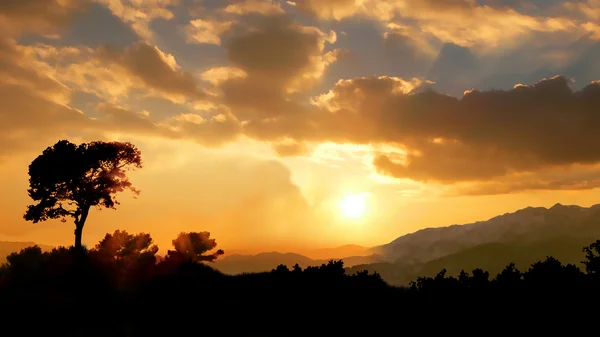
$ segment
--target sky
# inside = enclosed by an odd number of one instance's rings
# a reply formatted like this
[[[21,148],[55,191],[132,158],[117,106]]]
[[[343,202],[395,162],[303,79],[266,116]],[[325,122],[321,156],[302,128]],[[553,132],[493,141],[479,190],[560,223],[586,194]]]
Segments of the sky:
[[[132,233],[149,232],[164,252],[180,231],[209,231],[223,250],[288,251],[352,244],[375,246],[422,228],[474,222],[529,206],[549,207],[556,203],[589,206],[598,202],[600,182],[600,61],[600,0],[293,0],[2,0],[0,8],[0,240],[33,241],[41,244],[72,245],[74,224],[51,221],[33,224],[22,219],[29,200],[27,166],[47,147],[64,138],[77,143],[99,140],[132,142],[141,150],[145,167],[128,174],[141,195],[120,194],[118,210],[93,210],[84,229],[83,243],[91,247],[107,233],[122,228]]]

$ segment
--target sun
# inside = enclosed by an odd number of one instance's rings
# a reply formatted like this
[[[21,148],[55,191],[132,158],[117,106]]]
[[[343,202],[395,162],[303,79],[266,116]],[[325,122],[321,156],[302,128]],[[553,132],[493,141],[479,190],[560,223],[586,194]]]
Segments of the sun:
[[[341,212],[343,216],[348,218],[357,219],[361,217],[365,212],[367,207],[365,198],[370,195],[366,193],[361,194],[352,194],[348,195],[341,200],[340,204]]]

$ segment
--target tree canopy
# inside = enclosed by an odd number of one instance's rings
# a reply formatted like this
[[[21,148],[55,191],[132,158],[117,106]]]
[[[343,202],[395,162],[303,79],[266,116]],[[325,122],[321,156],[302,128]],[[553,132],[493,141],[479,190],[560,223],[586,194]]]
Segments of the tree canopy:
[[[77,145],[66,140],[62,140],[44,150],[29,166],[29,184],[28,195],[38,203],[28,206],[24,218],[35,223],[51,219],[61,219],[66,222],[66,217],[74,217],[75,227],[75,248],[81,248],[81,235],[91,207],[108,208],[114,208],[119,203],[115,198],[115,194],[128,189],[136,194],[140,193],[132,185],[126,174],[129,168],[142,168],[141,153],[133,144],[124,142],[106,142],[98,141]]]
[[[210,232],[181,232],[172,242],[175,251],[169,251],[169,255],[178,255],[184,258],[194,261],[205,261],[214,262],[219,256],[224,254],[224,251],[220,249],[211,254],[205,255],[204,254],[216,248],[217,244],[215,239],[210,237]]]

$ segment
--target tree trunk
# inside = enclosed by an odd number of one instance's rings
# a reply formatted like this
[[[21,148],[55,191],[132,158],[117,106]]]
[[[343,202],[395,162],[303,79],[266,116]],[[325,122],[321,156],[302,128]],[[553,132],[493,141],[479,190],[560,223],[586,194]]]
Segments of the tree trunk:
[[[74,245],[75,249],[79,250],[82,249],[82,234],[83,226],[80,226],[77,222],[76,224],[76,228],[74,232],[75,236],[75,243]]]
[[[76,228],[74,232],[75,236],[75,242],[74,247],[78,250],[82,249],[82,231],[88,216],[90,207],[85,205],[82,209],[81,217],[75,221]]]

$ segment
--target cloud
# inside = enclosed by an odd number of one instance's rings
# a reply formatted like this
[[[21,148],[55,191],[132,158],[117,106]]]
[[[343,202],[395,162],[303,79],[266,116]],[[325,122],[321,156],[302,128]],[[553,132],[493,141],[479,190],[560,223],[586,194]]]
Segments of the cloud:
[[[188,99],[193,100],[201,100],[206,96],[196,79],[192,74],[181,69],[172,55],[164,53],[158,47],[142,42],[141,42],[122,50],[115,49],[108,47],[99,50],[99,58],[103,61],[115,64],[121,67],[130,75],[140,80],[147,88],[156,90],[172,100],[181,101]]]
[[[314,97],[329,67],[350,52],[336,47],[338,35],[321,27],[343,28],[340,24],[317,21],[311,27],[293,20],[293,6],[269,1],[228,1],[212,3],[217,7],[185,17],[187,43],[212,44],[222,47],[222,63],[196,63],[195,55],[174,55],[152,43],[149,23],[156,18],[171,19],[179,2],[164,0],[101,0],[117,16],[131,25],[144,39],[125,48],[70,46],[66,40],[55,46],[47,44],[20,45],[13,39],[16,34],[58,32],[81,7],[69,1],[56,1],[43,8],[32,2],[32,17],[45,17],[28,25],[14,21],[15,16],[27,22],[21,2],[0,8],[0,26],[13,26],[0,41],[0,93],[5,101],[0,147],[32,137],[54,137],[70,131],[101,131],[149,135],[171,139],[190,139],[209,147],[216,147],[244,136],[269,143],[279,156],[300,156],[311,152],[317,143],[385,144],[393,150],[372,151],[372,167],[380,173],[401,179],[459,185],[477,182],[482,190],[495,191],[593,185],[591,176],[584,176],[590,184],[570,183],[548,174],[535,184],[514,178],[575,165],[594,165],[600,158],[600,147],[594,145],[594,133],[600,121],[593,113],[599,109],[599,84],[591,84],[579,91],[573,91],[567,78],[557,77],[503,91],[469,91],[460,99],[427,89],[434,84],[419,78],[381,76],[341,79],[328,91]],[[470,1],[391,1],[299,0],[293,3],[297,10],[324,20],[342,20],[359,15],[379,21],[386,48],[411,60],[433,60],[443,40],[470,57],[449,58],[441,73],[466,75],[465,85],[485,88],[513,82],[513,77],[497,77],[508,68],[526,79],[545,63],[557,65],[547,72],[558,73],[592,44],[597,26],[593,0],[554,6],[545,12],[540,6],[518,7],[509,1],[477,3]],[[152,108],[137,106],[131,102],[151,96],[170,100],[178,108],[156,114]],[[82,92],[96,95],[100,103],[86,110],[72,100]],[[449,82],[439,81],[443,88],[464,91],[457,75]],[[583,36],[581,46],[565,50],[572,40]],[[525,42],[530,53],[509,49]],[[215,46],[185,46],[197,51]],[[489,185],[491,180],[504,183],[503,187]],[[548,37],[558,38],[559,42],[547,44]],[[465,69],[457,66],[464,59]],[[502,49],[502,56],[493,53]]]
[[[253,137],[271,140],[287,137],[300,141],[319,142],[331,141],[340,143],[347,142],[359,144],[388,144],[396,147],[398,151],[377,152],[373,164],[379,172],[395,177],[430,182],[454,183],[461,181],[482,181],[495,179],[516,173],[533,172],[548,168],[582,164],[594,164],[600,161],[600,147],[595,144],[595,131],[600,125],[600,120],[596,115],[600,108],[600,84],[594,82],[578,92],[571,91],[568,80],[560,76],[540,81],[532,86],[520,85],[509,91],[470,91],[461,99],[418,88],[419,81],[409,82],[387,77],[357,79],[341,81],[328,93],[315,100],[316,107],[300,113],[284,115],[269,120],[251,121],[244,125],[244,132]]]
[[[176,102],[194,101],[206,99],[206,95],[201,85],[200,80],[181,68],[173,56],[162,51],[157,47],[144,42],[138,42],[124,49],[106,46],[93,49],[85,46],[69,47],[58,47],[40,44],[22,47],[46,64],[47,72],[69,85],[79,90],[96,95],[106,101],[116,102],[120,99],[125,98],[135,89]]]
[[[247,77],[247,73],[243,70],[238,68],[232,67],[213,67],[201,73],[201,78],[206,81],[216,86],[218,86],[222,83],[228,80],[238,79],[242,79]]]
[[[281,157],[285,157],[298,156],[306,154],[310,151],[309,150],[306,144],[301,142],[297,142],[287,143],[283,142],[281,143],[277,143],[273,144],[273,148],[277,154]]]
[[[598,165],[571,165],[557,168],[549,168],[534,172],[518,173],[507,176],[500,180],[496,180],[473,183],[460,183],[448,190],[445,195],[449,196],[464,195],[474,196],[503,194],[524,192],[540,190],[570,190],[572,191],[594,189],[600,187],[600,171]]]
[[[2,104],[0,108],[0,151],[3,157],[12,155],[17,151],[33,144],[37,140],[45,140],[49,136],[81,127],[86,121],[85,116],[78,110],[70,108],[67,104],[70,99],[70,91],[64,84],[47,74],[48,68],[46,64],[37,60],[36,56],[10,39],[0,39],[0,100]]]
[[[290,1],[293,5],[301,11],[325,20],[341,20],[358,14],[362,9],[355,0],[297,0],[295,1]]]
[[[523,3],[498,5],[465,0],[396,0],[392,1],[370,0],[361,1],[347,0],[296,0],[295,5],[300,11],[323,20],[341,20],[358,16],[366,17],[379,21],[385,26],[393,25],[412,26],[413,34],[421,39],[429,34],[445,43],[452,43],[488,52],[500,47],[513,48],[535,38],[537,33],[552,32],[568,32],[574,35],[574,39],[590,31],[590,17],[583,20],[558,13],[550,16],[538,16],[533,13],[526,14],[528,7],[516,6]]]
[[[225,6],[222,10],[226,13],[240,15],[256,14],[269,15],[275,15],[284,14],[285,12],[282,8],[279,2],[270,0],[235,0],[233,1],[228,1],[232,3]]]
[[[344,53],[338,50],[325,51],[326,43],[335,43],[335,32],[325,33],[314,27],[298,25],[286,17],[281,16],[275,17],[263,16],[251,24],[246,24],[237,27],[225,44],[228,61],[242,75],[219,83],[220,102],[229,106],[236,117],[242,121],[254,118],[260,118],[290,112],[297,108],[292,99],[293,95],[304,91],[318,84],[328,65],[336,61]]]
[[[176,117],[166,121],[154,118],[146,111],[138,112],[116,102],[125,99],[133,88],[159,92],[164,96],[191,100],[203,98],[204,94],[193,77],[180,69],[173,57],[162,52],[157,48],[141,42],[124,50],[65,47],[54,47],[46,45],[23,46],[10,39],[0,39],[0,98],[3,103],[0,109],[0,147],[3,159],[27,148],[36,148],[43,144],[54,143],[58,137],[64,137],[75,130],[78,136],[94,133],[100,137],[106,132],[133,134],[174,139],[190,139],[207,146],[215,146],[235,139],[240,131],[239,123],[225,110],[194,120],[187,120]],[[101,102],[84,112],[71,107],[72,95],[75,89],[97,94]]]
[[[65,27],[69,24],[74,14],[84,11],[88,4],[88,0],[47,0],[43,1],[35,0],[3,0],[0,6],[0,36],[20,36],[26,34],[41,34],[51,37],[56,35]]]
[[[106,6],[112,13],[130,26],[140,37],[149,42],[153,41],[153,33],[150,28],[150,23],[155,19],[161,18],[168,20],[172,19],[174,15],[172,11],[173,6],[180,2],[177,0],[91,0]]]
[[[179,137],[184,138],[191,139],[205,146],[212,147],[216,147],[235,140],[241,133],[241,125],[234,116],[230,113],[228,109],[224,107],[220,107],[222,112],[208,117],[204,117],[198,114],[190,113],[181,114],[174,117],[169,121],[163,124],[175,132]]]
[[[159,128],[156,124],[149,120],[149,113],[136,113],[118,105],[102,102],[96,105],[96,111],[100,112],[102,117],[100,121],[106,124],[111,131],[120,132],[132,132],[140,134],[146,134],[155,135],[159,134],[164,130],[159,130]],[[165,132],[164,132],[165,136],[169,135]]]
[[[212,44],[219,45],[221,44],[221,40],[220,36],[231,29],[234,23],[233,21],[220,21],[208,19],[194,19],[188,24],[185,29],[188,43],[201,44]]]

